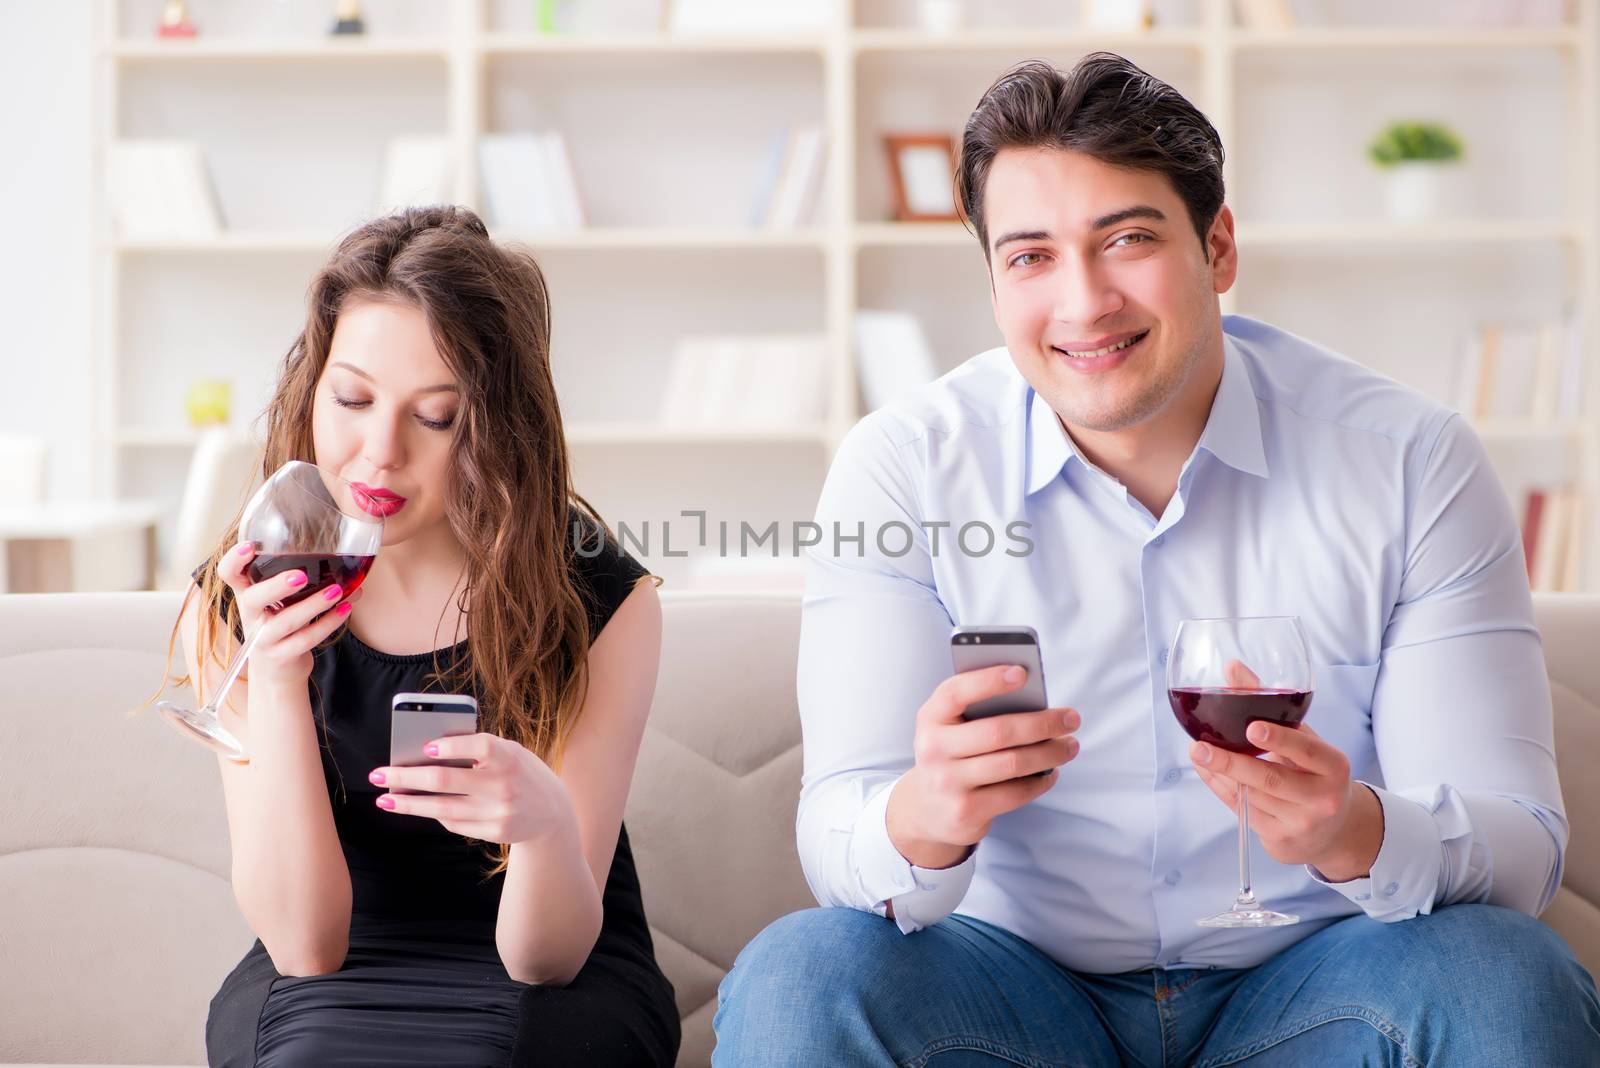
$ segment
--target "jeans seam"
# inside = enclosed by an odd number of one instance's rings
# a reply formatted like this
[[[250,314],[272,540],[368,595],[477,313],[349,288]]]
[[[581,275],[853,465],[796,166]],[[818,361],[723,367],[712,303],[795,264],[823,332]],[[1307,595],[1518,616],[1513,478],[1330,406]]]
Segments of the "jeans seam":
[[[1194,1061],[1191,1068],[1219,1068],[1246,1059],[1325,1024],[1342,1019],[1354,1019],[1366,1023],[1397,1046],[1402,1054],[1405,1068],[1425,1068],[1423,1063],[1406,1050],[1404,1031],[1375,1011],[1354,1004],[1327,1010],[1307,1018],[1247,1045],[1223,1052],[1201,1061]]]
[[[904,1063],[900,1068],[922,1068],[933,1056],[956,1049],[970,1049],[1002,1058],[1022,1068],[1072,1068],[1066,1061],[1056,1064],[1033,1057],[990,1039],[968,1035],[953,1035],[925,1045],[917,1055]]]

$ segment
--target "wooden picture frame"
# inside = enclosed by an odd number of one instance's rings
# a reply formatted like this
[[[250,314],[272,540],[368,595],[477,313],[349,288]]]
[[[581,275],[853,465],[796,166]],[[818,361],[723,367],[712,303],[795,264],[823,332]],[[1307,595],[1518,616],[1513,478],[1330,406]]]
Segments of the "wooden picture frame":
[[[902,222],[959,221],[955,190],[956,154],[953,137],[946,134],[885,134],[883,140],[888,159],[894,206],[894,220]]]

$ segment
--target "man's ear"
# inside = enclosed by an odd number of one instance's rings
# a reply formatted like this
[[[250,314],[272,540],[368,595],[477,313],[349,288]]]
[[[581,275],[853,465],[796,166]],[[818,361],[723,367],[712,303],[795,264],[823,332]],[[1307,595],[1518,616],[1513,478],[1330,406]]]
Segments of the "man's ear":
[[[1230,209],[1225,203],[1218,211],[1208,232],[1206,244],[1206,251],[1209,257],[1214,292],[1221,294],[1231,289],[1236,280],[1238,267],[1237,248],[1234,232],[1234,219]]]

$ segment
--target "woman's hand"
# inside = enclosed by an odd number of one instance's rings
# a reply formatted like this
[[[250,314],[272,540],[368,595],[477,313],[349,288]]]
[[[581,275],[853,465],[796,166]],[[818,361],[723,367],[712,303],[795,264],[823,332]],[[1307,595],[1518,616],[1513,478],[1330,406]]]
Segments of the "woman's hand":
[[[426,755],[443,759],[472,759],[475,763],[471,769],[432,765],[409,767],[379,767],[369,777],[375,785],[459,796],[436,796],[391,793],[378,796],[376,804],[389,811],[435,819],[453,833],[488,842],[511,844],[538,839],[573,823],[575,814],[565,786],[548,765],[522,745],[489,733],[439,738],[424,747]]]
[[[298,603],[280,609],[275,607],[301,590],[309,579],[303,570],[286,571],[259,582],[253,582],[245,572],[256,552],[255,543],[245,540],[219,562],[218,575],[234,593],[247,637],[264,628],[250,656],[250,677],[254,681],[270,680],[303,683],[309,676],[313,661],[312,650],[330,637],[345,622],[361,592],[344,599],[342,589],[337,583],[313,594]]]

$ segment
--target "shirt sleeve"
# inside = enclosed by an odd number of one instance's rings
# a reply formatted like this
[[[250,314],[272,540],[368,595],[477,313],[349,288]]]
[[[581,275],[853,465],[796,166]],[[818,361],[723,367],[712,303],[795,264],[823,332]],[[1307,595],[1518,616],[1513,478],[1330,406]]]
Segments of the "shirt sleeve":
[[[1372,728],[1383,784],[1371,785],[1384,813],[1384,840],[1368,877],[1329,884],[1314,867],[1309,872],[1381,921],[1398,921],[1457,902],[1491,903],[1537,916],[1549,903],[1560,884],[1568,830],[1556,769],[1551,696],[1515,518],[1479,439],[1457,415],[1445,417],[1421,461],[1408,472],[1408,535],[1400,592],[1386,628],[1372,708]]]
[[[818,903],[886,914],[892,902],[897,926],[907,934],[944,918],[957,907],[969,887],[976,864],[975,854],[950,869],[932,870],[912,866],[892,844],[885,820],[893,784],[913,765],[915,715],[937,685],[952,673],[949,650],[950,616],[934,590],[931,555],[916,481],[908,472],[893,426],[881,416],[868,416],[842,442],[823,488],[816,516],[816,544],[809,550],[796,686],[803,731],[804,774],[797,818],[797,846],[805,875]]]

